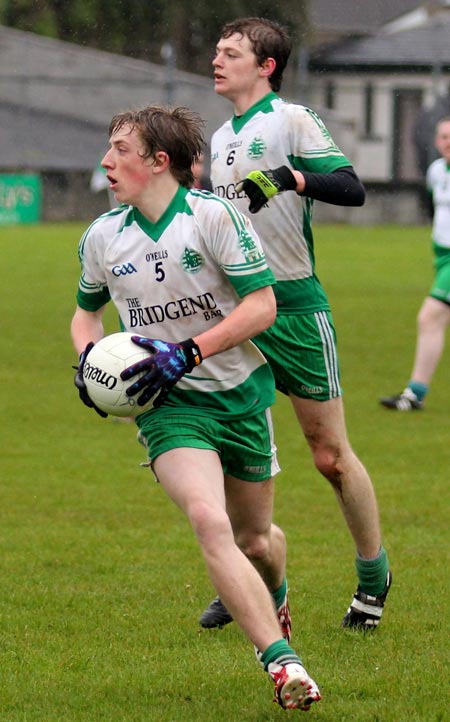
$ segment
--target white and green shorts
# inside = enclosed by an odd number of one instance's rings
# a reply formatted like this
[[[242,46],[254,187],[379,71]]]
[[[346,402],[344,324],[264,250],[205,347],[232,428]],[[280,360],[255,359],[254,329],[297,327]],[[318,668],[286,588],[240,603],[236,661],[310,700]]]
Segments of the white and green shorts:
[[[450,249],[438,246],[434,243],[434,258],[435,276],[432,287],[429,292],[429,295],[434,298],[447,304],[450,304]]]
[[[286,394],[291,393],[302,398],[324,401],[339,397],[342,393],[336,346],[336,335],[330,311],[319,311],[314,313],[301,315],[278,315],[274,325],[253,339],[268,361],[274,374],[277,389]]]
[[[190,409],[191,413],[179,413],[173,408],[162,408],[138,418],[137,422],[140,429],[139,439],[147,448],[150,462],[154,462],[158,455],[175,448],[188,447],[218,451],[224,473],[246,481],[265,481],[279,472],[270,409],[244,419],[218,419],[196,413],[195,409]]]

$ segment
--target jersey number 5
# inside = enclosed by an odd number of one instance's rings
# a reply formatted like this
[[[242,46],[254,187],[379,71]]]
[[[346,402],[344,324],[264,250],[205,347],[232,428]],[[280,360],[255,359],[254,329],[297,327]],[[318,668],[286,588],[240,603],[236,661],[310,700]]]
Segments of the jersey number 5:
[[[164,280],[165,276],[165,272],[163,268],[163,261],[159,261],[155,263],[155,279],[157,282],[161,282]]]

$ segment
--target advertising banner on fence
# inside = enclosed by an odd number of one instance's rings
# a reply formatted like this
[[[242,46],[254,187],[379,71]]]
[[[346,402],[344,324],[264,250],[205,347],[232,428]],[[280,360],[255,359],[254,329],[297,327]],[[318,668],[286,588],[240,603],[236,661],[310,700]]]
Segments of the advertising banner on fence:
[[[0,174],[0,225],[28,223],[38,222],[41,217],[41,207],[42,195],[41,180],[39,174]]]

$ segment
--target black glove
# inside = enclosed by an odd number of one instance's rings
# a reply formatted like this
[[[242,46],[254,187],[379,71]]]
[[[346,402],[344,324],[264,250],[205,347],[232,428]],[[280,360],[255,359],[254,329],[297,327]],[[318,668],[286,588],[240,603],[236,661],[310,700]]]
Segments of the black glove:
[[[257,213],[267,202],[271,198],[281,192],[288,190],[296,190],[297,184],[295,177],[291,171],[287,166],[282,166],[276,169],[263,171],[256,170],[249,173],[244,180],[239,181],[236,185],[236,191],[240,193],[243,190],[250,200],[249,209],[250,213]]]
[[[82,353],[80,355],[78,366],[73,366],[76,371],[74,378],[74,383],[79,392],[79,396],[81,400],[87,407],[92,408],[103,418],[107,418],[108,414],[102,410],[98,408],[88,395],[87,388],[83,376],[83,370],[86,359],[94,344],[93,342],[89,342]]]
[[[126,390],[127,395],[133,396],[143,390],[137,401],[138,406],[143,406],[161,389],[160,393],[154,402],[154,407],[159,407],[174,385],[181,379],[183,375],[192,371],[194,367],[203,362],[200,350],[192,339],[177,343],[172,343],[139,336],[133,336],[132,341],[139,346],[149,351],[151,356],[136,363],[121,372],[121,379],[125,381],[142,372],[147,372]]]

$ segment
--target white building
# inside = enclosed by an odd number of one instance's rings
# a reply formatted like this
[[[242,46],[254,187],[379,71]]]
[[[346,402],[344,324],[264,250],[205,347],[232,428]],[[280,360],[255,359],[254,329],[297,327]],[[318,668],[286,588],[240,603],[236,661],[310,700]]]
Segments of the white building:
[[[309,58],[308,101],[312,107],[324,107],[346,115],[354,123],[355,131],[352,161],[369,191],[365,214],[365,222],[385,218],[391,222],[412,223],[427,220],[422,203],[424,173],[427,165],[436,157],[433,144],[434,126],[437,119],[450,112],[450,2],[441,2],[422,5],[380,28],[372,35],[347,39],[311,50]]]

